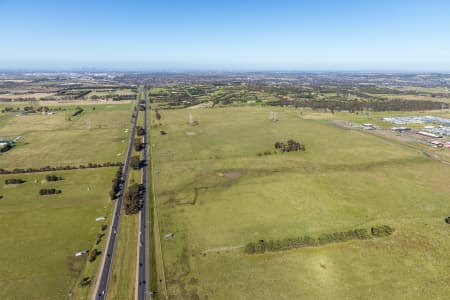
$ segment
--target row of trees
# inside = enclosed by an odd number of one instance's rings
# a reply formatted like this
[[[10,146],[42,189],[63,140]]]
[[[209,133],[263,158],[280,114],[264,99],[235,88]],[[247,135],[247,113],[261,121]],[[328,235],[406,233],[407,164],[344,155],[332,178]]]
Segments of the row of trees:
[[[387,225],[379,225],[371,228],[371,234],[376,237],[382,237],[391,235],[393,233],[394,229]]]
[[[134,95],[112,95],[114,96],[106,95],[95,95],[88,97],[92,100],[105,100],[112,99],[113,101],[130,100],[135,99],[136,96]]]
[[[281,100],[268,102],[267,104],[273,106],[282,106],[305,107],[315,109],[327,109],[335,111],[351,111],[349,112],[363,111],[367,109],[374,111],[409,111],[430,110],[441,109],[443,102],[420,100],[403,100],[399,99],[385,100],[373,100],[369,101],[349,100],[340,100],[336,99],[332,101],[328,100],[315,99],[313,100],[300,99],[295,101],[287,100]]]
[[[141,208],[141,200],[143,192],[144,186],[139,184],[135,183],[131,185],[130,185],[127,192],[126,193],[124,199],[124,208],[125,212],[127,215],[134,214],[138,213]]]
[[[64,180],[64,178],[60,176],[54,175],[46,175],[46,181],[53,182],[53,181],[57,181]]]
[[[0,175],[11,174],[33,173],[42,172],[56,171],[73,170],[80,169],[97,168],[110,167],[119,166],[123,166],[123,162],[108,162],[104,163],[88,163],[87,165],[71,166],[53,166],[55,167],[47,166],[39,168],[25,168],[27,169],[16,168],[12,170],[8,170],[0,168]]]
[[[276,142],[274,145],[275,149],[280,150],[283,152],[306,151],[305,145],[302,144],[291,139],[289,140],[288,140],[286,144],[282,142]]]
[[[58,194],[62,193],[62,191],[58,189],[52,188],[42,188],[44,189],[40,189],[39,194],[42,195],[49,195]]]
[[[280,251],[298,248],[317,246],[326,244],[349,241],[352,240],[362,240],[391,235],[394,231],[394,229],[387,225],[379,225],[369,228],[371,229],[355,229],[347,231],[328,234],[323,234],[316,238],[308,236],[304,236],[295,238],[288,238],[280,240],[271,240],[267,241],[261,240],[257,242],[251,242],[245,245],[245,252],[249,254]]]
[[[6,179],[5,182],[6,185],[13,184],[21,184],[26,182],[26,181],[22,179],[12,178],[10,179]]]
[[[123,177],[122,167],[119,167],[113,180],[112,181],[112,187],[110,193],[110,199],[112,200],[116,199],[117,196],[120,191],[121,187],[121,186],[123,183],[122,175]]]
[[[100,251],[95,248],[93,250],[89,251],[88,260],[93,263],[96,259],[101,253],[101,251]],[[97,234],[96,245],[100,244],[100,243],[102,239],[105,235],[105,230],[107,229],[107,225],[102,223],[101,228],[101,232]],[[81,287],[86,287],[91,285],[92,279],[91,277],[83,277],[80,282],[79,285]]]
[[[34,107],[26,106],[24,108],[23,106],[23,111],[26,112],[30,113],[39,112],[59,111],[65,111],[66,109],[67,108],[59,107],[52,107],[50,108],[46,106],[41,106],[35,109]],[[6,107],[0,111],[3,113],[8,112],[20,111],[20,107],[15,107],[17,108],[11,107]],[[40,99],[43,100],[45,99]]]

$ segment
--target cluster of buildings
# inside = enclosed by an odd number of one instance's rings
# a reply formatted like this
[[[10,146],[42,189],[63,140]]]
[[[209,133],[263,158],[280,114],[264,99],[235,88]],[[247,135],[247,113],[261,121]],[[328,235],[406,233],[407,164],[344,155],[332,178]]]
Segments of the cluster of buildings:
[[[389,117],[383,118],[383,120],[397,125],[420,124],[435,124],[431,125],[424,126],[422,130],[416,132],[417,134],[428,137],[433,138],[441,138],[444,136],[450,136],[450,119],[443,118],[439,117],[429,116],[408,116],[404,117]],[[398,132],[404,132],[412,130],[408,127],[400,126],[398,127],[393,127],[392,130]]]
[[[432,116],[406,116],[402,117],[386,117],[382,120],[398,125],[419,124],[433,124],[445,126],[450,126],[450,119]]]

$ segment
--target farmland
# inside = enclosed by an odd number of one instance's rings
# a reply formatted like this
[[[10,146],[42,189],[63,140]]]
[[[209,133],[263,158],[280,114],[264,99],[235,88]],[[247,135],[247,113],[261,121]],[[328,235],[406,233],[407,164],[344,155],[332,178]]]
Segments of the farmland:
[[[131,104],[119,104],[121,105],[95,106],[79,106],[85,110],[79,117],[71,117],[76,107],[70,107],[51,115],[45,114],[18,115],[14,113],[7,113],[0,120],[0,136],[13,138],[20,136],[17,146],[10,151],[1,154],[0,168],[19,168],[70,165],[77,165],[90,163],[113,162],[122,161],[123,154],[126,147],[126,139],[130,121]]]
[[[122,163],[128,143],[132,108],[131,100],[111,101],[108,96],[135,95],[132,90],[109,89],[107,94],[101,95],[102,89],[95,90],[97,98],[75,99],[80,90],[65,90],[65,95],[60,95],[55,99],[25,99],[18,94],[39,97],[36,91],[30,94],[24,86],[16,88],[14,101],[0,102],[0,139],[14,142],[13,147],[7,151],[0,153],[0,168],[9,171],[22,169],[14,174],[0,175],[0,228],[3,233],[0,237],[1,260],[0,273],[0,299],[88,299],[92,293],[92,287],[97,278],[97,274],[108,231],[108,226],[113,206],[110,198],[111,182],[117,170],[117,164]],[[73,167],[71,171],[34,172],[26,173],[30,168],[43,171],[48,165],[52,168]],[[50,182],[46,178],[47,174],[58,180]],[[42,84],[31,87],[37,90],[43,89]],[[89,251],[81,256],[75,256],[76,252]],[[54,81],[48,81],[48,85],[59,85]],[[106,220],[95,221],[99,217],[106,217]],[[136,234],[135,226],[129,229]]]
[[[0,193],[3,197],[0,201],[0,226],[2,233],[0,237],[1,250],[0,255],[0,287],[0,299],[62,299],[67,298],[70,291],[77,285],[80,278],[80,274],[87,264],[87,271],[82,274],[86,276],[93,276],[97,269],[91,267],[92,262],[86,262],[86,256],[74,257],[76,252],[86,249],[92,249],[95,244],[96,235],[101,232],[102,223],[94,220],[100,216],[109,217],[111,206],[108,195],[111,184],[111,179],[117,168],[106,168],[99,170],[87,170],[56,172],[49,173],[65,178],[57,182],[46,182],[45,177],[48,173],[9,175],[0,176]],[[46,196],[39,196],[39,189],[49,187],[62,190],[62,194]],[[18,178],[26,180],[23,184],[6,186],[4,182],[6,178]],[[81,296],[87,290],[80,290],[76,295]]]
[[[0,299],[90,299],[94,292],[106,292],[104,299],[132,299],[148,289],[156,293],[153,299],[171,299],[351,299],[444,298],[449,292],[449,256],[448,225],[444,221],[450,211],[448,178],[450,150],[432,145],[432,139],[414,134],[428,124],[411,124],[411,133],[396,133],[383,117],[434,116],[448,118],[448,88],[441,84],[446,77],[437,75],[417,84],[417,77],[338,75],[240,74],[221,76],[147,74],[97,75],[88,73],[45,77],[30,75],[0,82],[0,141],[4,150],[0,155],[0,231],[0,275]],[[152,109],[150,113],[150,169],[148,192],[155,194],[149,202],[150,264],[142,264],[139,215],[142,199],[130,192],[141,179],[141,170],[135,166],[130,172],[126,184],[116,172],[126,155],[136,95],[141,101],[147,86]],[[123,184],[133,199],[126,194],[119,222],[109,228],[114,202],[109,200],[119,195]],[[140,135],[133,137],[131,166],[139,164],[143,128]],[[113,252],[104,250],[110,228],[113,235],[119,232]],[[140,273],[144,265],[152,271],[145,287]],[[372,228],[394,228],[383,236],[374,236]],[[299,247],[286,246],[286,242],[299,241],[300,237],[310,239]],[[109,273],[99,268],[103,258],[112,262]],[[102,274],[109,274],[102,287],[96,287]],[[364,123],[374,124],[376,131],[362,129]],[[137,125],[143,127],[143,115],[139,114]],[[78,257],[74,253],[90,250]]]
[[[289,108],[242,107],[186,110],[163,110],[160,128],[155,122],[152,136],[156,191],[163,256],[169,295],[174,298],[196,297],[214,299],[291,299],[362,298],[393,299],[401,297],[444,299],[448,293],[449,241],[445,237],[449,231],[444,219],[450,210],[448,178],[450,171],[448,166],[425,157],[420,152],[388,139],[359,131],[345,130],[332,125],[331,118],[316,117],[314,112]],[[371,226],[383,223],[395,228],[394,235],[385,238],[333,244],[294,250],[254,255],[245,254],[242,247],[249,242],[321,234]],[[289,140],[300,141],[307,146],[305,152],[275,153],[274,142]],[[269,120],[270,111],[277,112],[279,121],[275,122]],[[196,122],[188,124],[190,113]],[[165,238],[167,233],[173,233],[173,237]],[[161,129],[168,134],[160,135]]]

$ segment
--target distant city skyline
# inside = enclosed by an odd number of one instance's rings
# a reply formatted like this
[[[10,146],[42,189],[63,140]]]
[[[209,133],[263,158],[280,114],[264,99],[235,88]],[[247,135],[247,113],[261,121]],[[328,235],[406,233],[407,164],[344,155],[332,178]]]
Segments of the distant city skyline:
[[[346,71],[413,72],[450,72],[450,17],[450,1],[438,0],[423,1],[385,0],[362,3],[356,0],[338,1],[321,0],[317,1],[272,0],[226,1],[85,1],[20,1],[0,0],[0,70],[83,70],[190,71],[195,70],[254,71]]]

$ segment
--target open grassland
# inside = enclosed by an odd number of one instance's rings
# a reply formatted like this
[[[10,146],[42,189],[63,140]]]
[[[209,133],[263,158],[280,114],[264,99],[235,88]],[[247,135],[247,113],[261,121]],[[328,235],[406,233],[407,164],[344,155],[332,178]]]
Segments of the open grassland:
[[[129,133],[124,131],[130,128],[131,104],[119,104],[115,105],[95,106],[81,106],[84,110],[78,117],[71,117],[76,107],[69,107],[64,111],[59,111],[52,115],[37,114],[18,116],[14,113],[1,114],[0,122],[0,137],[21,137],[17,146],[5,153],[0,154],[0,168],[19,168],[68,165],[75,165],[91,163],[118,162],[123,160]]]
[[[175,299],[292,299],[426,299],[447,299],[449,292],[450,242],[444,218],[450,213],[450,167],[425,157],[419,152],[389,140],[358,131],[346,130],[333,126],[327,116],[305,118],[307,112],[291,108],[233,108],[161,111],[163,127],[154,126],[152,132],[157,205],[169,296]],[[396,228],[394,234],[386,238],[351,242],[259,255],[244,255],[242,247],[248,242],[329,233],[357,228],[366,228],[376,224],[386,224]],[[274,153],[274,142],[293,139],[306,145],[306,153]],[[269,121],[269,111],[278,111],[279,122]],[[188,124],[189,113],[199,124],[194,126]],[[164,239],[166,233],[174,233],[173,238]],[[257,155],[272,151],[271,155]],[[168,135],[159,135],[163,129]]]
[[[82,276],[94,276],[99,258],[93,263],[87,262],[86,256],[74,257],[75,252],[94,247],[97,234],[101,232],[100,226],[104,223],[95,221],[96,217],[104,216],[109,217],[112,208],[108,195],[116,168],[100,169],[0,176],[0,193],[3,197],[0,202],[0,299],[68,299],[71,291],[79,282]],[[62,190],[61,194],[56,195],[40,196],[38,191],[42,188],[54,188]],[[87,299],[88,288],[82,289],[76,288],[72,299]],[[26,180],[22,185],[5,185],[4,181],[9,178],[20,178]],[[44,177],[48,174],[62,176],[64,181],[46,182]],[[102,242],[96,249],[104,247]]]

